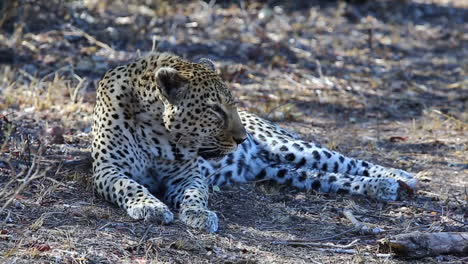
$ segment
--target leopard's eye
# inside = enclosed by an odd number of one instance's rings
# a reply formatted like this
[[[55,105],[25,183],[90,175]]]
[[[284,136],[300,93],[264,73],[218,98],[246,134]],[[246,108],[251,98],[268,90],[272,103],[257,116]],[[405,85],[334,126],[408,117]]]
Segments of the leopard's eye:
[[[218,105],[212,105],[211,108],[215,111],[219,113],[224,113],[224,110]]]
[[[225,120],[227,120],[227,115],[223,108],[220,106],[215,104],[210,106],[210,109],[222,119]]]

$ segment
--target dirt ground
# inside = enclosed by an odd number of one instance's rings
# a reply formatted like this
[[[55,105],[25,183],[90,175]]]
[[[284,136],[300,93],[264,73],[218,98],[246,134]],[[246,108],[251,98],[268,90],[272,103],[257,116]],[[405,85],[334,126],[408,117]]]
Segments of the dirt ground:
[[[468,227],[468,4],[465,0],[333,1],[177,1],[149,0],[117,1],[103,0],[72,1],[6,0],[0,6],[0,263],[361,263],[467,263],[468,256],[438,256],[421,259],[401,259],[379,249],[377,240],[396,234],[412,232],[467,232]],[[97,81],[109,68],[132,60],[153,49],[172,52],[191,60],[207,57],[215,61],[218,71],[240,100],[241,107],[273,120],[311,140],[347,155],[414,172],[421,183],[412,199],[387,203],[356,197],[301,192],[288,187],[262,182],[224,188],[213,188],[210,207],[220,216],[220,230],[213,235],[188,228],[179,222],[165,226],[132,220],[124,212],[94,194],[90,182],[90,164],[83,160],[89,152],[92,112]],[[356,231],[348,219],[343,216],[343,210],[351,210],[359,221],[381,230],[379,234],[364,235]],[[293,245],[292,240],[319,243],[315,246]],[[333,252],[338,246],[347,246],[345,251]]]

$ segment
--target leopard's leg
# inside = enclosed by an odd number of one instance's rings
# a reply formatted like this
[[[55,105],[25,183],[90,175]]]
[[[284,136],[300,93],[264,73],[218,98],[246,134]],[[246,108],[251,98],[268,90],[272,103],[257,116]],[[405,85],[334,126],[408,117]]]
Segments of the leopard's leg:
[[[321,171],[314,169],[297,169],[292,166],[283,166],[271,165],[265,167],[257,174],[256,179],[267,179],[272,180],[281,184],[288,184],[300,189],[307,190],[316,190],[321,192],[332,193],[357,195],[361,195],[378,199],[384,201],[393,201],[398,199],[404,190],[400,190],[400,185],[397,180],[390,178],[379,178]]]
[[[325,192],[348,192],[352,194],[360,194],[370,196],[382,200],[396,200],[399,194],[406,192],[406,188],[400,183],[404,183],[411,188],[415,188],[417,180],[410,174],[402,170],[387,168],[364,161],[350,158],[312,143],[301,140],[273,124],[254,115],[244,112],[240,112],[241,118],[249,133],[247,141],[242,144],[235,153],[229,155],[218,163],[202,164],[201,168],[208,168],[206,174],[215,174],[210,178],[213,184],[222,185],[231,181],[240,182],[264,178],[273,180],[282,183],[289,182],[296,187],[306,189],[318,189]]]
[[[107,200],[126,210],[129,216],[135,219],[143,219],[146,221],[159,221],[165,223],[169,223],[173,221],[173,214],[165,204],[158,199],[144,186],[133,179],[129,178],[130,173],[118,167],[113,166],[109,164],[104,164],[100,166],[95,165],[93,178],[96,191]]]
[[[218,218],[215,213],[207,209],[208,205],[208,188],[207,179],[200,174],[197,162],[198,161],[195,160],[191,161],[167,161],[165,165],[170,171],[170,174],[164,175],[162,179],[164,182],[167,189],[164,198],[167,203],[179,210],[179,217],[181,221],[190,226],[196,228],[206,230],[209,232],[216,232],[218,228]]]
[[[205,161],[201,162],[200,166],[202,170],[208,178],[211,184],[219,186],[228,185],[235,183],[244,183],[248,181],[252,181],[271,180],[281,184],[288,184],[300,189],[307,190],[316,190],[321,192],[345,194],[362,195],[378,199],[384,201],[389,201],[398,200],[400,193],[400,187],[398,181],[391,178],[379,178],[321,171],[317,169],[305,168],[298,168],[288,163],[280,163],[272,162],[267,159],[262,159],[258,153],[252,157],[247,164],[244,156],[243,160],[237,152],[229,155],[225,159],[217,163]]]
[[[376,165],[366,161],[350,158],[337,152],[329,150],[319,145],[301,140],[289,133],[283,133],[284,130],[268,121],[247,112],[240,112],[240,116],[248,131],[259,148],[259,153],[268,160],[278,163],[285,163],[293,165],[296,168],[310,168],[330,172],[370,177],[385,178],[391,178],[402,181],[412,188],[416,187],[417,181],[412,174],[405,171]],[[248,125],[254,123],[254,126]]]

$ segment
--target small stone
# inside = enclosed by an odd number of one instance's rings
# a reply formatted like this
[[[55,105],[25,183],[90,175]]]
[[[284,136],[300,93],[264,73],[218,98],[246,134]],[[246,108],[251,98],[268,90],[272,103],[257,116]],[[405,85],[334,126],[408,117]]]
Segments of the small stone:
[[[46,132],[48,136],[52,137],[51,143],[54,144],[63,144],[65,141],[63,136],[64,132],[64,130],[62,127],[58,126],[55,126],[46,130]]]

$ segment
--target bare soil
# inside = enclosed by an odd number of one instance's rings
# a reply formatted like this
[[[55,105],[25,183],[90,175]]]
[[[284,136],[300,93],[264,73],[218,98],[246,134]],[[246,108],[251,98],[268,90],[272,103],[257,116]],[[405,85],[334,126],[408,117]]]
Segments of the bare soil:
[[[468,256],[438,256],[421,259],[401,259],[379,249],[377,241],[388,236],[414,231],[429,232],[468,232],[468,225],[468,33],[468,4],[464,0],[370,1],[221,1],[206,3],[199,1],[60,1],[6,0],[0,6],[0,263],[404,263],[467,263]],[[178,221],[166,226],[132,220],[121,210],[93,194],[88,156],[96,84],[108,68],[133,60],[151,49],[171,52],[191,60],[207,57],[215,61],[218,71],[239,99],[241,107],[273,120],[305,137],[351,156],[410,171],[416,174],[420,182],[417,192],[409,200],[387,203],[356,197],[301,192],[288,187],[261,182],[212,190],[210,207],[217,212],[221,220],[219,233],[211,234],[188,228]],[[383,231],[377,234],[363,235],[343,215],[343,210],[351,210],[358,220]],[[297,245],[296,241],[320,243],[314,246]],[[330,251],[348,245],[345,251]]]

